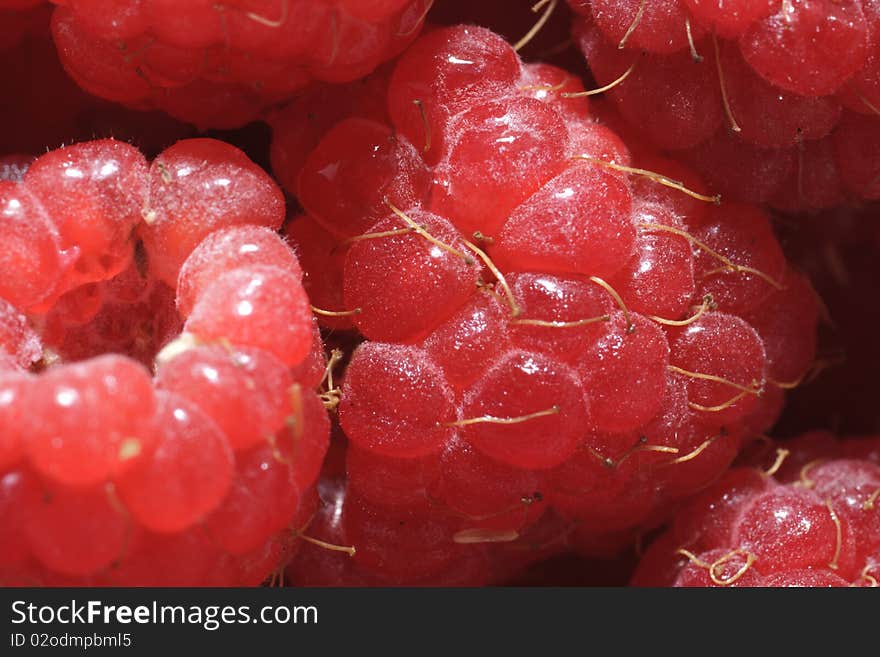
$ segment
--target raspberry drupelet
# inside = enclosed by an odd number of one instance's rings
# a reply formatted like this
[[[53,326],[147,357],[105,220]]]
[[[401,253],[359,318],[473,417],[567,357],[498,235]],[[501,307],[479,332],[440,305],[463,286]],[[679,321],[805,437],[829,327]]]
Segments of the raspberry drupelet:
[[[576,78],[547,64],[524,64],[509,43],[482,27],[458,26],[432,29],[413,44],[390,71],[367,83],[385,87],[387,116],[352,97],[349,113],[328,124],[317,120],[308,139],[292,121],[303,111],[299,103],[275,116],[275,161],[283,167],[282,179],[306,211],[284,228],[302,251],[305,282],[337,313],[318,320],[329,327],[355,327],[362,336],[344,375],[338,419],[347,439],[347,475],[329,483],[326,498],[339,510],[321,526],[324,540],[358,548],[351,565],[332,566],[343,555],[317,555],[311,546],[289,571],[294,580],[334,582],[442,583],[453,564],[488,559],[495,576],[559,549],[609,550],[659,522],[669,506],[721,476],[746,441],[770,427],[781,407],[785,389],[796,385],[812,365],[818,305],[809,285],[785,260],[768,215],[756,206],[721,200],[687,167],[658,156],[639,143],[632,149],[600,115]],[[285,144],[317,143],[307,157],[285,155]]]
[[[314,512],[314,486],[329,439],[330,423],[317,390],[324,372],[323,352],[295,252],[277,232],[286,216],[283,196],[270,177],[233,146],[209,138],[180,141],[150,163],[132,145],[112,140],[86,142],[51,151],[31,161],[21,179],[0,182],[0,229],[5,247],[0,258],[0,510],[0,584],[11,585],[257,585],[278,569],[298,546],[297,534]]]
[[[598,84],[640,137],[695,167],[715,191],[730,199],[767,204],[784,211],[820,210],[877,197],[876,180],[880,165],[874,145],[880,137],[880,98],[877,93],[877,69],[880,58],[880,8],[873,0],[793,0],[779,3],[771,0],[568,0],[576,15],[572,32]]]
[[[696,586],[837,587],[854,586],[877,587],[880,574],[880,466],[878,437],[838,440],[831,434],[817,432],[781,444],[774,459],[762,467],[737,467],[686,504],[676,515],[670,529],[649,547],[631,582],[637,586]]]
[[[171,0],[121,0],[108,4],[85,0],[52,0],[56,5],[51,28],[64,67],[80,86],[96,96],[138,108],[156,108],[203,128],[233,128],[259,118],[264,108],[288,99],[316,81],[343,83],[363,77],[404,49],[417,35],[433,0],[201,0],[182,3]]]

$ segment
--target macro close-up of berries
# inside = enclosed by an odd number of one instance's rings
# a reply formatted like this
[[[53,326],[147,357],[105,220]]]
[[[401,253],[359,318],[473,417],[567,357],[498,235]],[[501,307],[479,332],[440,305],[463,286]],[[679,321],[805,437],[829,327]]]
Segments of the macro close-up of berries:
[[[880,235],[876,227],[880,166],[880,4],[872,0],[485,0],[112,0],[0,0],[0,54],[3,58],[0,154],[0,587],[540,587],[875,587],[880,576],[880,455],[874,295]]]

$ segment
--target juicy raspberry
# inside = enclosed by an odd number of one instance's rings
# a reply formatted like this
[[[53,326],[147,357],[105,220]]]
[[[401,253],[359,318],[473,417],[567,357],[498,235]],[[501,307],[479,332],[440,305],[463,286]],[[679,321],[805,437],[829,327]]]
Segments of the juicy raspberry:
[[[841,458],[841,444],[833,439],[822,448],[824,457],[810,462],[790,477],[784,474],[792,468],[779,469],[779,460],[770,471],[777,472],[774,478],[759,469],[743,467],[733,470],[686,505],[677,515],[672,528],[650,548],[632,581],[636,585],[711,586],[835,586],[862,585],[870,581],[871,559],[877,548],[878,507],[874,503],[880,484],[880,466],[877,461]],[[803,440],[796,440],[789,444],[795,462],[811,458],[799,454]],[[778,450],[780,459],[789,451]]]
[[[580,16],[574,22],[574,37],[589,62],[592,73],[624,118],[652,144],[671,151],[685,150],[684,159],[704,175],[711,189],[728,199],[771,204],[786,211],[822,209],[847,202],[840,184],[844,180],[851,196],[872,199],[871,139],[878,133],[876,94],[876,43],[880,28],[876,6],[869,2],[801,1],[785,3],[757,0],[723,4],[715,0],[675,0],[660,3],[569,0]],[[864,118],[858,129],[841,114],[841,105]],[[834,157],[829,152],[828,136],[839,146]],[[668,23],[665,30],[651,29],[653,24]],[[674,27],[684,23],[687,30]]]
[[[50,480],[69,485],[95,484],[127,469],[150,455],[156,440],[151,423],[155,403],[149,375],[142,367],[123,357],[106,356],[99,359],[52,369],[25,389],[19,408],[25,454],[32,467]]]
[[[269,265],[288,271],[298,278],[302,278],[302,270],[296,256],[280,237],[273,230],[261,226],[241,225],[213,231],[193,249],[181,268],[177,283],[177,305],[182,316],[189,316],[196,301],[210,284],[225,272],[253,264]]]
[[[195,305],[185,324],[185,330],[204,340],[222,341],[226,340],[236,344],[263,349],[273,354],[287,366],[297,365],[308,355],[312,343],[311,315],[307,297],[297,277],[289,272],[270,265],[257,265],[233,270],[222,275],[209,285]]]
[[[314,81],[348,82],[364,76],[401,51],[419,32],[431,0],[406,0],[369,4],[332,0],[267,0],[177,3],[170,0],[115,0],[111,4],[85,0],[57,0],[51,29],[65,69],[85,89],[98,96],[140,108],[153,106],[201,127],[232,128],[256,119],[264,108],[291,97]]]
[[[419,39],[392,70],[387,95],[396,141],[388,148],[377,137],[391,132],[375,113],[367,120],[357,99],[335,126],[315,125],[323,136],[308,157],[297,187],[306,211],[286,228],[304,256],[305,282],[333,312],[320,320],[328,326],[359,329],[341,388],[339,412],[348,488],[340,488],[341,472],[324,472],[340,517],[319,529],[321,539],[356,547],[353,567],[303,551],[320,575],[293,569],[305,581],[414,583],[433,579],[459,559],[485,559],[506,574],[540,556],[517,551],[531,541],[550,544],[543,557],[565,549],[608,551],[629,541],[637,530],[661,523],[673,503],[707,486],[727,469],[745,442],[777,420],[784,394],[809,369],[816,317],[808,292],[783,255],[768,216],[756,206],[720,202],[691,168],[653,153],[648,142],[625,130],[602,103],[564,96],[544,85],[581,90],[560,68],[523,66],[509,45],[480,27],[440,27]],[[712,97],[714,115],[690,146],[714,134],[725,116],[720,98]],[[431,178],[430,191],[411,183],[414,169]],[[705,88],[718,89],[715,72],[706,73]],[[668,138],[681,148],[687,126]],[[781,346],[789,339],[795,346],[790,356]],[[681,68],[694,68],[685,50]],[[274,118],[297,115],[293,106]],[[612,43],[608,56],[622,56]]]
[[[278,229],[284,220],[284,203],[282,195],[267,174],[248,159],[244,153],[230,145],[211,139],[194,139],[179,142],[159,155],[150,167],[148,202],[141,227],[141,236],[150,255],[150,266],[154,275],[172,286],[176,285],[179,272],[184,261],[198,243],[216,229],[243,224],[250,224]]]
[[[315,393],[326,371],[322,346],[301,281],[302,271],[295,253],[274,230],[285,215],[280,189],[239,150],[212,140],[184,141],[154,162],[152,172],[140,151],[115,140],[100,140],[54,150],[31,161],[23,177],[1,182],[8,249],[0,265],[20,269],[1,290],[0,304],[0,508],[4,516],[0,579],[4,584],[257,585],[291,553],[291,525],[310,510],[300,500],[312,493],[331,431],[325,408],[338,402],[338,392],[329,381],[324,400]],[[156,370],[155,380],[139,362]],[[173,188],[169,171],[181,182]]]

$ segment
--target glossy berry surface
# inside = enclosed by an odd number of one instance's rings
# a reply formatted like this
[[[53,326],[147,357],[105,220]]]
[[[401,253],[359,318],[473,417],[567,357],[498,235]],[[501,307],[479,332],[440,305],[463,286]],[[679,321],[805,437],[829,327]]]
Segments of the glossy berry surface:
[[[880,467],[870,448],[876,450],[877,438],[864,438],[839,441],[827,434],[803,436],[780,447],[771,475],[759,468],[735,468],[686,505],[677,515],[668,533],[660,537],[648,550],[633,580],[634,585],[713,586],[875,586],[880,521],[876,501],[880,483]],[[790,453],[793,461],[788,465],[784,459]],[[824,446],[816,450],[819,437]]]
[[[308,573],[293,564],[294,581],[338,583],[438,581],[456,559],[488,559],[498,574],[566,549],[591,555],[664,520],[675,503],[708,485],[728,468],[743,444],[776,421],[790,374],[807,372],[818,312],[803,288],[788,290],[804,282],[786,261],[768,213],[753,204],[719,202],[693,169],[652,152],[645,142],[617,129],[606,110],[594,113],[592,100],[558,92],[584,88],[561,68],[524,63],[508,43],[484,28],[460,25],[433,29],[414,43],[390,70],[364,84],[387,96],[388,115],[366,110],[357,95],[334,125],[314,124],[318,141],[286,189],[300,198],[304,211],[284,228],[303,253],[306,286],[329,305],[318,321],[334,330],[357,329],[338,404],[342,474],[325,471],[324,480],[341,516],[319,529],[321,540],[355,547],[354,564],[333,566],[334,554],[319,558],[319,572]],[[273,118],[278,147],[294,143],[289,125],[303,111],[294,104]],[[555,548],[515,556],[531,535],[547,537]],[[720,103],[704,134],[710,137],[724,118]],[[798,344],[790,359],[780,341]]]
[[[0,502],[4,523],[0,583],[26,585],[171,585],[254,585],[266,579],[296,545],[294,532],[327,449],[330,429],[324,405],[317,393],[324,373],[323,349],[301,280],[303,273],[295,252],[276,231],[284,217],[284,199],[273,181],[241,151],[211,139],[183,140],[150,163],[134,146],[108,139],[70,145],[25,162],[26,172],[3,181],[4,270],[19,269],[0,292]]]

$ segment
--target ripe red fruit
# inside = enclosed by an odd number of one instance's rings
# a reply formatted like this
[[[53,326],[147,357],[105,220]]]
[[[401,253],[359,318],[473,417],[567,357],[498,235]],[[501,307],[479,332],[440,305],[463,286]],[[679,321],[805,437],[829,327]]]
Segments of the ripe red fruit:
[[[789,450],[779,450],[773,476],[759,469],[743,467],[733,470],[687,504],[677,515],[671,529],[650,547],[633,579],[634,585],[715,586],[829,586],[870,585],[872,560],[876,551],[880,516],[875,501],[880,485],[880,465],[874,460],[843,458],[843,444],[832,439],[819,451],[823,456],[799,467],[778,466]],[[794,463],[813,458],[807,440],[806,436],[789,444]]]
[[[415,457],[437,452],[454,433],[453,429],[442,424],[456,420],[453,394],[445,380],[443,372],[425,353],[414,347],[368,342],[361,346],[354,355],[346,373],[346,390],[339,408],[340,421],[350,439],[362,448],[390,456]]]
[[[206,288],[187,320],[185,330],[206,341],[229,341],[236,344],[263,349],[275,355],[280,361],[289,366],[299,364],[309,353],[312,340],[311,313],[306,295],[297,277],[289,272],[270,265],[257,265],[233,270],[221,276]]]
[[[418,35],[431,0],[411,0],[366,4],[332,0],[323,3],[306,0],[255,0],[218,3],[193,1],[184,5],[168,0],[97,2],[90,0],[53,0],[57,4],[52,21],[52,33],[66,71],[85,89],[98,96],[140,108],[156,107],[204,128],[235,128],[259,117],[263,109],[291,97],[314,81],[347,82],[361,78],[397,54]]]
[[[346,522],[324,535],[344,545],[370,540],[369,553],[329,573],[328,558],[319,567],[332,582],[426,581],[458,559],[485,555],[502,570],[517,561],[509,555],[533,541],[587,551],[623,543],[638,529],[658,524],[676,501],[708,485],[729,467],[746,438],[766,430],[777,417],[786,388],[811,365],[805,360],[817,320],[784,258],[767,215],[754,206],[719,203],[692,169],[652,153],[646,141],[624,131],[602,104],[558,93],[561,88],[579,89],[560,68],[523,66],[509,45],[482,29],[460,26],[438,29],[418,40],[393,69],[387,95],[395,137],[390,147],[378,138],[392,133],[373,116],[366,122],[358,100],[335,127],[317,126],[324,136],[308,157],[297,189],[307,212],[288,226],[305,256],[306,281],[337,314],[321,320],[332,326],[356,327],[363,339],[352,355],[341,386],[340,425],[346,436],[348,492],[333,498]],[[411,184],[414,170],[431,177],[430,191]],[[712,135],[723,119],[722,102],[714,98],[716,120],[704,134]],[[778,347],[789,339],[797,346],[790,359]],[[426,541],[422,552],[409,545],[414,534]],[[396,190],[405,201],[379,195],[379,190]],[[680,146],[688,125],[677,135],[663,134]],[[379,221],[352,229],[381,210]],[[389,555],[410,561],[403,572]],[[707,74],[706,89],[718,82]]]
[[[6,214],[2,227],[10,247],[0,265],[22,268],[0,294],[0,391],[0,500],[6,528],[0,553],[0,582],[21,584],[206,585],[257,584],[279,565],[292,539],[288,527],[303,511],[299,499],[311,491],[328,445],[329,423],[323,403],[315,391],[324,374],[323,350],[301,280],[302,271],[295,253],[275,231],[285,214],[281,192],[240,150],[213,140],[183,141],[154,162],[152,173],[140,151],[111,139],[69,146],[34,159],[21,179],[0,182]],[[186,335],[179,309],[189,316]],[[156,370],[155,380],[138,361]]]
[[[149,253],[152,274],[174,287],[183,262],[199,242],[215,230],[235,225],[250,224],[278,229],[284,220],[284,200],[279,190],[266,173],[249,160],[245,154],[233,146],[212,139],[192,139],[179,142],[159,155],[150,167],[148,204],[143,210],[144,220],[140,232]]]

